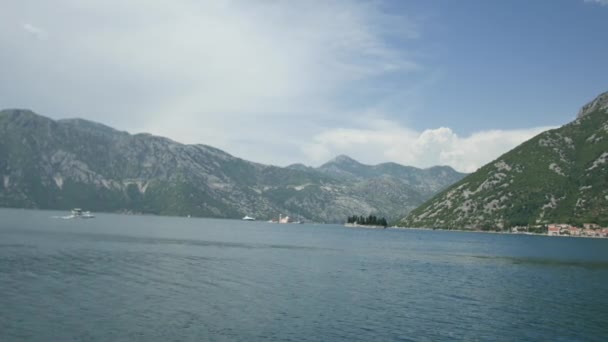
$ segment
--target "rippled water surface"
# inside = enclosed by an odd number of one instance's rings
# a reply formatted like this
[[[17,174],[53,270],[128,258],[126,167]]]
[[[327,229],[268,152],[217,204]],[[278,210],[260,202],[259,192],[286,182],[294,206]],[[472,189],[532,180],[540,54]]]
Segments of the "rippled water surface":
[[[285,225],[224,220],[128,216],[101,214],[92,220],[64,220],[51,218],[64,213],[0,209],[0,341],[401,341],[477,340],[482,341],[604,341],[608,340],[608,240],[410,230],[367,230],[328,225]]]

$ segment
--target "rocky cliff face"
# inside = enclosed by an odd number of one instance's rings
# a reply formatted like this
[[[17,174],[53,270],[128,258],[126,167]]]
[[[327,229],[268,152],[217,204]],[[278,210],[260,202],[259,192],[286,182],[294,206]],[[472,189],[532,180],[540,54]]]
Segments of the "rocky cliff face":
[[[424,170],[393,164],[370,166],[357,163],[362,172],[351,171],[348,177],[339,170],[348,169],[346,160],[333,160],[333,170],[322,167],[318,169],[299,165],[282,168],[254,163],[234,157],[218,149],[204,145],[184,145],[165,138],[144,134],[131,135],[94,122],[78,119],[54,121],[26,110],[3,110],[0,116],[0,206],[54,209],[84,208],[97,211],[126,212],[236,218],[246,215],[267,219],[283,214],[314,221],[329,222],[342,220],[349,215],[374,213],[392,218],[404,215],[440,189],[465,176],[449,168],[429,169]]]
[[[410,227],[437,227],[463,229],[492,228],[554,222],[570,222],[575,223],[594,222],[608,225],[608,93],[603,93],[581,109],[575,121],[560,128],[542,133],[495,160],[439,194],[413,211],[400,224]]]

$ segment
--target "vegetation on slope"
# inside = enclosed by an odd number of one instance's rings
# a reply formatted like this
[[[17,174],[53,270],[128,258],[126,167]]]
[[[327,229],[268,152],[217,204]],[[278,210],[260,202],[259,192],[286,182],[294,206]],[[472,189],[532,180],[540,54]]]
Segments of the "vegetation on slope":
[[[414,210],[398,224],[409,227],[435,227],[459,229],[482,229],[561,222],[578,224],[589,223],[608,224],[608,104],[608,92],[591,102],[599,105],[585,106],[586,110],[575,121],[560,128],[544,132],[526,142],[453,185]]]

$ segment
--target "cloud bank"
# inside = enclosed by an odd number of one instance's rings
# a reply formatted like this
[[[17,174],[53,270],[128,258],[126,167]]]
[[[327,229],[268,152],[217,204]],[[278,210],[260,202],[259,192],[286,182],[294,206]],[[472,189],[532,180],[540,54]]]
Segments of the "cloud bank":
[[[516,130],[493,130],[478,132],[465,137],[459,136],[449,128],[445,127],[430,129],[419,132],[399,125],[393,122],[381,121],[373,124],[371,128],[341,128],[328,130],[315,136],[312,142],[302,148],[311,160],[322,162],[333,156],[340,154],[357,155],[364,160],[371,163],[378,163],[389,160],[408,165],[413,165],[421,167],[428,167],[436,165],[449,165],[462,172],[474,172],[481,166],[497,158],[502,154],[541,132],[555,127],[544,127]]]

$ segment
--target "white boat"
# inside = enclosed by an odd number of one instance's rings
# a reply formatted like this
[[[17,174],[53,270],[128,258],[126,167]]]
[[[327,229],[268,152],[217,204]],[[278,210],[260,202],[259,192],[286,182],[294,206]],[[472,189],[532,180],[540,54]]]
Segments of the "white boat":
[[[93,218],[96,216],[92,215],[90,211],[83,211],[83,210],[79,208],[75,208],[71,210],[72,215],[68,218],[77,218],[88,219]]]
[[[246,215],[246,216],[242,218],[242,220],[247,221],[255,221],[256,219],[252,217],[250,217]]]

